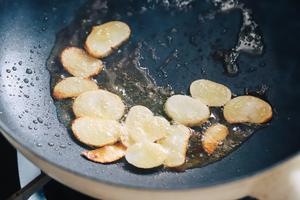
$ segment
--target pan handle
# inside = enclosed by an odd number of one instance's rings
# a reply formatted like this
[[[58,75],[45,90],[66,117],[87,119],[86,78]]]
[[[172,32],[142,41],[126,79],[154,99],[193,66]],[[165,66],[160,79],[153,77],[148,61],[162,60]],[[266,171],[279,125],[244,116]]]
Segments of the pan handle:
[[[26,200],[34,193],[39,190],[51,180],[51,178],[45,174],[43,173],[42,173],[34,179],[24,187],[9,197],[7,200]]]

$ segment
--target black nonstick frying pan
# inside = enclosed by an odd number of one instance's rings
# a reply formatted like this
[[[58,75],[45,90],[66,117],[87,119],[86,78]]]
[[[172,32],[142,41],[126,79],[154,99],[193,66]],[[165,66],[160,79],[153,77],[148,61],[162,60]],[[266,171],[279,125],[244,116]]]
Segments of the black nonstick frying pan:
[[[300,30],[299,18],[296,12],[299,1],[243,1],[246,7],[253,11],[252,16],[257,24],[263,47],[262,54],[242,52],[237,59],[239,73],[228,74],[233,66],[226,67],[219,59],[220,50],[229,50],[235,48],[242,23],[242,16],[240,10],[232,10],[225,12],[218,12],[218,8],[208,1],[106,1],[44,1],[31,0],[17,1],[8,1],[0,0],[0,125],[3,135],[17,148],[52,177],[74,188],[93,196],[100,194],[107,195],[111,198],[121,198],[124,192],[153,191],[167,191],[208,188],[217,186],[255,174],[272,166],[299,152],[300,146],[300,125],[299,121],[300,83],[299,54],[298,37]],[[75,140],[59,118],[70,113],[57,113],[51,94],[50,74],[55,80],[55,74],[61,73],[58,68],[52,67],[57,63],[49,63],[49,59],[62,48],[67,45],[81,46],[87,33],[92,25],[118,19],[127,22],[133,30],[129,42],[110,58],[104,60],[109,68],[109,64],[118,65],[114,58],[121,60],[117,55],[122,55],[123,48],[128,48],[129,55],[126,59],[140,62],[141,66],[147,68],[148,72],[158,85],[165,86],[170,85],[177,93],[187,93],[190,82],[200,78],[210,79],[227,85],[237,94],[245,94],[245,89],[254,91],[264,86],[268,88],[263,97],[275,108],[273,118],[268,126],[255,132],[246,142],[222,160],[200,168],[193,168],[181,173],[168,171],[131,169],[124,161],[108,165],[97,164],[86,160],[79,154],[85,148]],[[178,50],[179,59],[169,59],[174,49]],[[142,49],[137,56],[134,50],[142,43]],[[177,31],[168,39],[174,27]],[[154,56],[160,57],[156,62]],[[166,44],[171,39],[171,45]],[[5,155],[2,160],[5,164]]]

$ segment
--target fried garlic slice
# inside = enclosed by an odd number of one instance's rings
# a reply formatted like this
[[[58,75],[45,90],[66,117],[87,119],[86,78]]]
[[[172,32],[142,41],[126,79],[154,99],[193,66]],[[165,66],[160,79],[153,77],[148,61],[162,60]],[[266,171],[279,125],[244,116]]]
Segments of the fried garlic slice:
[[[82,49],[75,47],[66,47],[61,54],[61,62],[65,69],[67,71],[74,76],[79,77],[87,78],[98,74],[102,71],[103,67],[103,65],[101,61],[100,60],[90,56]]]
[[[153,142],[158,140],[166,136],[169,126],[170,128],[170,123],[166,119],[162,117],[154,116],[152,112],[147,108],[143,106],[133,106],[128,113],[125,123],[125,127],[129,137],[132,141],[137,142],[148,141]]]
[[[85,157],[89,160],[100,163],[110,163],[116,161],[120,159],[125,156],[126,147],[119,143],[118,143],[111,145],[107,145],[97,149],[88,151],[83,151],[82,154]]]
[[[169,131],[169,133],[167,137],[157,142],[161,145],[168,151],[166,159],[163,164],[167,167],[176,167],[181,165],[185,163],[187,149],[188,147],[190,135],[190,129],[185,126],[181,125],[172,125]]]
[[[128,132],[125,126],[126,125],[122,125],[121,130],[120,141],[125,147],[129,147],[130,145],[134,144],[134,142],[130,137]]]
[[[88,52],[91,55],[98,58],[102,58],[109,55],[113,50],[114,49],[118,47],[129,38],[131,31],[128,25],[123,22],[117,21],[112,21],[101,25],[93,27],[91,32],[88,36],[85,43],[85,48]]]
[[[202,80],[197,80],[193,82],[190,86],[190,92],[192,97],[200,100],[208,106],[216,107],[220,107],[226,104],[231,98],[231,92],[229,88],[221,84],[208,80],[200,79]]]
[[[187,126],[192,126],[201,124],[204,121],[209,118],[210,112],[208,107],[201,101],[197,99],[195,99],[189,96],[181,95],[174,95],[167,99],[167,100],[164,106],[164,109],[167,115],[171,118],[176,122]]]
[[[98,147],[101,147],[109,144],[113,144],[117,142],[119,138],[121,129],[120,125],[121,124],[114,120],[109,120],[92,117],[82,117],[74,120],[72,124],[72,130],[75,137],[81,142],[87,145]]]
[[[233,99],[227,103],[224,107],[224,113],[223,113],[225,118],[228,122],[233,124],[236,123],[252,123],[259,124],[264,123],[268,121],[272,118],[272,109],[270,105],[266,102],[256,97],[250,96],[240,96]]]
[[[224,125],[217,123],[208,128],[204,133],[202,137],[202,144],[203,148],[208,154],[212,154],[216,149],[221,142],[226,138],[229,133],[229,132],[228,128]]]
[[[66,98],[75,97],[79,96],[80,94],[85,92],[94,90],[98,90],[98,86],[97,83],[91,80],[82,78],[80,77],[69,77],[67,78],[66,78],[56,84],[53,90],[53,96],[57,99],[62,99]]]
[[[73,111],[77,118],[78,117],[88,116],[91,117],[98,117],[103,119],[107,119],[118,120],[123,116],[125,108],[125,106],[122,101],[120,97],[110,92],[103,90],[96,90],[94,91],[90,91],[83,93],[75,99],[73,106]]]
[[[139,168],[144,168],[144,169],[157,167],[163,164],[163,163],[167,156],[167,152],[161,145],[147,141],[139,143],[136,143],[128,147],[126,152],[125,155],[126,160],[131,164]]]

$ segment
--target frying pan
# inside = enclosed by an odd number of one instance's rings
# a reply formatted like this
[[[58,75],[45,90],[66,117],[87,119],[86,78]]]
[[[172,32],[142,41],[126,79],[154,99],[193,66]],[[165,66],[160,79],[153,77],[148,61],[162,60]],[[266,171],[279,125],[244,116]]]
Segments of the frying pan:
[[[229,76],[224,73],[223,64],[215,60],[212,55],[217,49],[229,49],[235,45],[241,22],[240,12],[217,13],[212,20],[209,16],[210,5],[208,1],[191,2],[189,7],[179,11],[174,4],[181,1],[171,1],[171,7],[142,12],[145,1],[107,1],[107,14],[99,22],[117,19],[123,20],[131,26],[133,33],[129,43],[133,45],[141,41],[146,41],[155,48],[160,49],[155,44],[158,39],[150,35],[154,33],[163,33],[167,28],[178,25],[178,34],[174,39],[176,47],[180,50],[180,61],[188,63],[185,67],[174,70],[177,61],[167,66],[167,78],[160,75],[156,68],[167,56],[169,51],[159,51],[158,56],[162,59],[157,63],[147,60],[148,53],[141,52],[144,64],[159,85],[171,85],[177,93],[186,93],[190,82],[195,79],[204,78],[223,83],[237,94],[243,94],[245,88],[254,88],[264,84],[269,88],[265,97],[274,107],[274,116],[269,126],[256,132],[253,136],[237,149],[222,160],[203,167],[190,169],[182,173],[159,170],[139,170],[130,168],[125,162],[103,165],[87,161],[79,155],[85,147],[75,141],[66,127],[59,121],[54,102],[51,96],[50,74],[46,67],[47,61],[56,43],[55,41],[66,27],[75,26],[82,12],[93,4],[96,9],[106,7],[101,1],[86,1],[80,0],[50,1],[24,0],[2,1],[0,5],[0,95],[0,125],[3,135],[20,151],[53,178],[75,189],[92,196],[113,199],[141,198],[146,199],[167,197],[176,192],[171,198],[187,198],[204,197],[205,191],[214,188],[218,188],[254,175],[267,169],[298,153],[300,145],[299,101],[300,101],[299,61],[297,39],[300,25],[296,11],[299,3],[295,1],[245,1],[245,5],[253,11],[253,15],[263,37],[264,49],[262,55],[241,54],[238,60],[240,70],[237,76]],[[129,6],[141,11],[140,17],[131,18],[124,14]],[[65,46],[69,38],[74,32],[64,35],[65,40],[60,40]],[[190,34],[195,34],[194,44],[189,44],[188,39]],[[113,16],[108,13],[117,11],[122,14]],[[208,19],[203,21],[198,19],[207,14]],[[171,11],[175,10],[172,16],[168,15]]]

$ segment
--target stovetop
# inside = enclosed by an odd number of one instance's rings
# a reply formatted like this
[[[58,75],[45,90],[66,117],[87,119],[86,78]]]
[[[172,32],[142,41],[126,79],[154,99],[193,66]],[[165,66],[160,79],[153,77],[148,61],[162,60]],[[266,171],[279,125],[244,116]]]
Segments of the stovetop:
[[[20,190],[20,183],[18,171],[18,163],[17,154],[16,150],[12,147],[0,133],[0,149],[2,153],[2,158],[4,161],[0,169],[0,177],[3,182],[5,179],[5,184],[1,184],[0,191],[0,199],[6,199],[19,190]],[[61,199],[84,200],[92,200],[94,199],[73,190],[61,184],[54,180],[49,181],[38,194],[40,195],[35,195],[35,198],[31,200],[53,200]],[[246,197],[239,200],[254,200],[250,197]],[[25,173],[27,172],[22,171]]]

